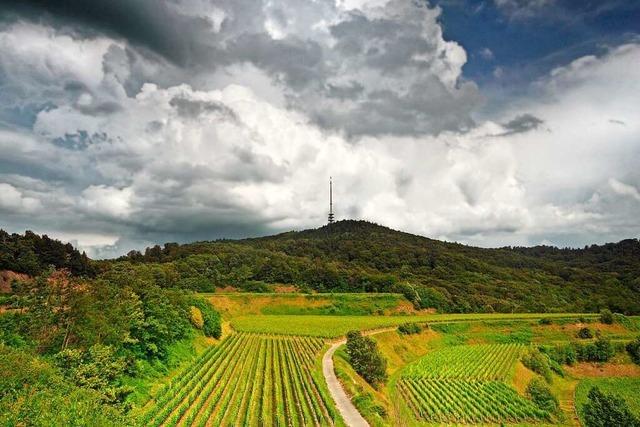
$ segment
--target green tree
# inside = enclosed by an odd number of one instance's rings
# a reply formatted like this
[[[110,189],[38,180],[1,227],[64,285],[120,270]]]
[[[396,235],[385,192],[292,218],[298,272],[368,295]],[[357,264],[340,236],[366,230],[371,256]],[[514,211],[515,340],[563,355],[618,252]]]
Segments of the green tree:
[[[604,393],[594,386],[588,393],[588,400],[582,410],[584,421],[586,427],[611,427],[615,426],[636,427],[640,426],[640,421],[630,411],[624,400],[612,394]]]
[[[538,378],[534,378],[529,383],[526,389],[526,395],[540,408],[551,413],[557,412],[559,404],[557,397],[553,395],[550,389],[545,382]]]
[[[347,352],[349,356],[349,360],[355,371],[371,384],[375,386],[385,381],[387,377],[386,369],[387,367],[387,361],[378,350],[376,342],[370,338],[364,336],[358,331],[350,331],[347,335]]]
[[[602,309],[600,312],[600,322],[604,324],[613,324],[613,320],[614,321],[612,312],[608,309]]]

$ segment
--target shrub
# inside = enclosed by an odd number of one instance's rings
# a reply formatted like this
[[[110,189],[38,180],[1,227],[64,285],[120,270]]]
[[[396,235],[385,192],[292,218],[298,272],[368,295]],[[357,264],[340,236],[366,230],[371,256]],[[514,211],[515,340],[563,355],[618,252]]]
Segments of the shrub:
[[[209,337],[220,338],[222,333],[221,322],[221,318],[219,314],[208,301],[202,298],[196,297],[191,302],[193,307],[198,309],[202,316],[203,324],[202,329],[204,334]]]
[[[539,320],[539,324],[542,325],[551,325],[552,323],[552,319],[548,318],[543,318]]]
[[[398,332],[401,334],[405,335],[418,334],[422,331],[422,327],[419,324],[415,323],[403,323],[405,324],[401,324],[398,328]]]
[[[202,312],[196,307],[191,305],[190,309],[191,319],[191,323],[198,329],[203,329],[204,324],[204,320],[202,314]]]
[[[365,337],[358,331],[350,331],[347,335],[347,341],[346,346],[350,362],[356,372],[363,377],[366,381],[375,386],[385,381],[387,377],[386,371],[387,361],[378,350],[376,342],[369,337]]]
[[[630,356],[633,362],[637,364],[640,364],[640,337],[635,340],[631,342],[630,342],[626,345],[626,349]]]
[[[538,378],[534,378],[529,383],[526,389],[526,395],[541,409],[553,413],[557,411],[559,404],[558,399],[553,394],[545,382]]]
[[[522,358],[522,363],[528,368],[534,372],[542,376],[547,382],[552,383],[552,373],[551,369],[549,365],[549,359],[547,355],[537,350],[532,350]]]
[[[576,336],[581,339],[589,339],[593,338],[593,334],[591,330],[587,327],[583,327],[577,332]]]
[[[576,352],[577,359],[578,361],[599,362],[607,362],[615,353],[615,351],[609,340],[599,337],[595,342],[583,345],[584,344],[574,343],[573,345]]]
[[[608,309],[602,309],[600,313],[600,322],[604,324],[613,324],[613,320],[614,321],[612,312]]]
[[[593,387],[588,394],[588,400],[582,409],[585,427],[606,427],[615,426],[636,427],[640,426],[640,421],[631,413],[624,400],[612,394],[607,394],[600,391],[597,387]]]

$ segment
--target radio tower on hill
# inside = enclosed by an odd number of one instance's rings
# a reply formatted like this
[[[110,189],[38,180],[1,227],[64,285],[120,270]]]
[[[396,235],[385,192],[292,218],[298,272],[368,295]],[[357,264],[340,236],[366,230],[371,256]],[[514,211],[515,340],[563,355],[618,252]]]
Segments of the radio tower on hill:
[[[331,224],[334,222],[333,204],[332,201],[332,177],[330,177],[330,208],[328,216],[328,223]]]

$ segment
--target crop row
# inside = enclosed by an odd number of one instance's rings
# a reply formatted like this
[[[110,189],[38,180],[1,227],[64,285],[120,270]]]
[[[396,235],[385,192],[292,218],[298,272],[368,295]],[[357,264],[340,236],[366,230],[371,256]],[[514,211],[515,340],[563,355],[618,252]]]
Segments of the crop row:
[[[335,414],[313,371],[314,361],[323,344],[323,340],[307,337],[276,336],[240,333],[223,340],[219,345],[207,351],[155,397],[155,403],[141,418],[142,424],[153,426],[207,426],[230,425],[265,426],[332,425]]]
[[[402,377],[415,379],[424,378],[470,379],[483,380],[504,380],[509,374],[514,364],[519,359],[525,347],[518,344],[491,344],[493,345],[454,346],[435,351],[406,367]]]
[[[432,423],[456,424],[493,423],[512,423],[550,421],[550,414],[540,409],[530,401],[522,397],[513,389],[501,381],[485,381],[450,379],[402,379],[397,384],[398,390],[404,401],[412,411],[416,419]]]

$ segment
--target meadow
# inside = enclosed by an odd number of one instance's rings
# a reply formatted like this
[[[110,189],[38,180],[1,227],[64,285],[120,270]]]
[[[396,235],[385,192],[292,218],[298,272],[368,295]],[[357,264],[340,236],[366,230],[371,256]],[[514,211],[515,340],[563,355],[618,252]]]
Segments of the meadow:
[[[397,326],[403,323],[430,323],[469,322],[492,320],[491,321],[507,320],[512,321],[518,320],[559,319],[577,318],[581,317],[593,318],[597,315],[589,314],[551,313],[497,313],[493,314],[437,314],[415,315],[381,316],[334,316],[312,315],[299,316],[291,315],[255,315],[234,317],[231,321],[231,325],[235,330],[245,332],[334,338],[342,336],[351,330],[370,330]]]

